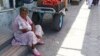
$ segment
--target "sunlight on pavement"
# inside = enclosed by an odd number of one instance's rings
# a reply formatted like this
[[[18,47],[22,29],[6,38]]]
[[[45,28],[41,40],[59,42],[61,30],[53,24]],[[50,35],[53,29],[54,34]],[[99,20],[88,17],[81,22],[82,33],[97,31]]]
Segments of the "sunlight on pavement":
[[[86,3],[87,2],[84,2],[81,8],[80,9],[80,10],[76,18],[76,19],[73,24],[70,30],[69,31],[69,32],[66,36],[59,50],[58,51],[57,55],[55,56],[85,56],[81,54],[82,44],[83,46],[84,37],[86,29],[87,24],[90,11],[87,6]]]

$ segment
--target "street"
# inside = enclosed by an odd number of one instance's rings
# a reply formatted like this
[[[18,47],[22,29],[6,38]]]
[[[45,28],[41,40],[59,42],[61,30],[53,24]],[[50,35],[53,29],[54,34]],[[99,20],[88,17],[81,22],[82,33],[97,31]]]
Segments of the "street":
[[[88,8],[85,1],[81,1],[79,5],[77,6],[73,6],[69,4],[68,7],[68,11],[66,13],[66,17],[65,15],[63,26],[61,31],[60,32],[56,32],[52,31],[48,28],[47,29],[45,25],[44,29],[44,33],[45,33],[44,37],[45,45],[39,45],[38,48],[41,52],[43,56],[100,56],[100,44],[99,46],[100,42],[100,25],[99,27],[100,23],[100,5],[96,6],[94,6],[90,9],[88,9]]]

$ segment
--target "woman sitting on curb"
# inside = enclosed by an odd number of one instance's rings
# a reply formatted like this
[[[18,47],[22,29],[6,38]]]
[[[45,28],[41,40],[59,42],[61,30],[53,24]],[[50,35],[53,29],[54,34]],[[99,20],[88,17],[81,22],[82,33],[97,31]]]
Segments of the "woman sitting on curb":
[[[14,33],[14,37],[12,41],[12,45],[27,45],[31,47],[34,55],[37,56],[41,56],[40,52],[36,49],[36,44],[40,43],[38,44],[44,44],[42,37],[43,33],[42,29],[40,25],[34,25],[34,24],[28,16],[28,9],[24,7],[21,7],[20,10],[20,15],[17,16],[14,21],[12,26],[13,26]]]

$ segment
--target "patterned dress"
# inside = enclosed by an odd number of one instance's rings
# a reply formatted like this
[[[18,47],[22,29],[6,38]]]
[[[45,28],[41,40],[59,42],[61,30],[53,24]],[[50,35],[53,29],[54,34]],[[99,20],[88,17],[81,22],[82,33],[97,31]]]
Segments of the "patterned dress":
[[[31,46],[33,44],[37,44],[38,40],[36,36],[37,35],[42,37],[43,33],[44,34],[40,25],[36,25],[35,28],[35,32],[31,31],[32,29],[31,24],[33,23],[29,17],[27,15],[27,21],[26,21],[23,19],[22,18],[19,14],[15,19],[12,25],[13,26],[14,36],[13,40],[12,41],[12,45],[30,45]],[[21,29],[25,29],[30,30],[28,32],[24,33],[19,30]]]

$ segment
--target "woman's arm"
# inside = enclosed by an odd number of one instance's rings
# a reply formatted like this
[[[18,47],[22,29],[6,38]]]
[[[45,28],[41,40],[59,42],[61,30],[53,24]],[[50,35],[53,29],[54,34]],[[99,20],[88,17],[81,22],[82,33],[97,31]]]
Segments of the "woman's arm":
[[[20,29],[20,31],[24,33],[28,32],[28,30],[26,29]]]
[[[32,29],[32,31],[35,31],[35,24],[33,22],[31,25]]]

